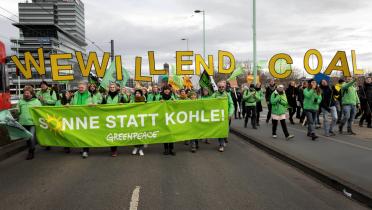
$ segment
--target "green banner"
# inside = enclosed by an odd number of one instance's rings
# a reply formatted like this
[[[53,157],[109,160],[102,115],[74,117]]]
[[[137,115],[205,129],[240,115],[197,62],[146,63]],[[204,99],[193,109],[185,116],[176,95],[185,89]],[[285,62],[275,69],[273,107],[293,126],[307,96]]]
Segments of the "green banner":
[[[165,143],[196,139],[215,138],[223,138],[228,136],[228,124],[227,99],[223,98],[218,99],[196,100],[170,101],[147,103],[137,103],[114,105],[107,105],[56,107],[36,107],[32,108],[31,113],[36,126],[36,135],[40,145],[47,146],[80,147],[98,147],[121,146],[145,144]]]

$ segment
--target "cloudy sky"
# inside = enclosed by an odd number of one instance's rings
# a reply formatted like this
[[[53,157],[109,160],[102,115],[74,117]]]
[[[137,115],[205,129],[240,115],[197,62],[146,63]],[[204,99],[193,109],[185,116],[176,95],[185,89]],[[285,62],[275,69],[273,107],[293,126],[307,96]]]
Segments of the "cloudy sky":
[[[216,55],[219,50],[226,50],[232,52],[237,60],[252,60],[252,0],[176,0],[127,0],[123,1],[115,0],[83,0],[85,7],[86,35],[89,39],[94,40],[101,48],[110,51],[109,39],[115,39],[116,53],[123,56],[123,60],[128,66],[132,66],[134,62],[134,56],[146,56],[149,50],[155,51],[156,61],[158,65],[164,62],[174,63],[175,51],[186,49],[186,42],[180,40],[187,37],[190,41],[190,48],[196,52],[202,54],[202,15],[192,13],[196,9],[206,10],[206,43],[207,53]],[[346,51],[351,66],[351,50],[356,49],[358,66],[372,69],[372,1],[368,0],[280,0],[257,0],[257,36],[258,60],[267,60],[275,54],[283,52],[291,55],[297,67],[302,67],[303,56],[306,51],[313,48],[318,49],[324,56],[324,65],[328,65],[334,54],[339,50]],[[18,31],[9,21],[0,16],[0,39],[18,36]],[[1,6],[16,14],[18,13],[17,0],[1,0]],[[0,13],[16,20],[18,18],[0,9]],[[93,51],[99,50],[90,44],[87,49]]]

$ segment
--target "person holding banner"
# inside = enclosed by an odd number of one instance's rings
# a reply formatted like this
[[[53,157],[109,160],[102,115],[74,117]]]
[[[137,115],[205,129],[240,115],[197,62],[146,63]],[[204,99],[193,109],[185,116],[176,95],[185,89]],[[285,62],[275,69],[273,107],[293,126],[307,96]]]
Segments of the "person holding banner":
[[[117,104],[121,103],[122,99],[120,93],[119,95],[120,89],[118,91],[117,84],[115,83],[111,83],[109,86],[109,91],[107,95],[105,100],[105,104]],[[115,146],[110,148],[111,150],[111,156],[113,157],[117,157],[118,153],[117,151],[117,147]]]
[[[308,129],[307,136],[311,137],[313,141],[319,137],[315,134],[315,125],[318,109],[319,111],[319,104],[320,104],[322,100],[321,91],[317,84],[315,80],[312,79],[308,81],[308,86],[309,87],[304,90],[304,110],[306,114],[307,119]]]
[[[161,101],[175,100],[175,98],[172,93],[171,88],[167,85],[168,86],[164,86],[162,91],[161,94],[162,98]],[[173,151],[174,147],[174,143],[164,143],[164,150],[163,154],[166,155],[175,155],[177,154]]]
[[[211,94],[210,93],[209,88],[205,87],[203,88],[201,88],[201,94],[199,98],[199,99],[203,100],[211,98]],[[204,143],[209,144],[210,144],[210,143],[207,138],[206,140],[205,138]]]
[[[161,95],[159,91],[159,89],[157,85],[155,85],[152,87],[152,91],[149,95],[148,93],[147,100],[147,102],[160,101],[161,99]]]
[[[87,84],[85,83],[79,83],[78,87],[78,91],[75,93],[73,98],[71,102],[71,105],[89,105],[91,106],[96,104],[95,98],[91,96],[91,95],[87,89]],[[87,158],[89,153],[89,148],[83,148],[82,153],[82,158]],[[65,107],[68,107],[70,105],[65,105]]]
[[[136,91],[135,89],[135,94],[133,103],[144,103],[146,102],[146,98],[145,98],[141,89],[137,89]],[[136,155],[137,153],[138,152],[140,156],[144,156],[144,152],[143,151],[144,145],[135,145],[133,151],[132,150],[132,155]]]
[[[231,97],[229,93],[226,92],[226,81],[222,80],[223,81],[218,82],[217,87],[218,85],[218,91],[217,91],[210,97],[213,98],[226,98],[228,101],[228,110],[229,122],[230,122],[232,115],[233,117],[234,111],[234,105]],[[224,148],[226,145],[226,138],[220,138],[218,139],[219,143],[219,149],[217,149],[221,152],[224,152]]]
[[[31,86],[25,86],[23,90],[23,98],[19,101],[17,105],[17,109],[19,114],[19,123],[29,131],[33,134],[32,135],[31,139],[27,140],[28,148],[29,148],[28,153],[26,160],[30,160],[34,158],[35,146],[37,142],[36,138],[35,129],[35,125],[32,118],[30,113],[30,109],[31,107],[42,106],[42,103],[36,98],[34,90]]]
[[[199,140],[195,139],[193,140],[191,140],[191,152],[194,153],[195,153],[198,148],[199,150]],[[189,95],[190,100],[196,100],[198,99],[198,95],[195,91],[191,91],[190,90]]]
[[[286,95],[284,91],[284,86],[282,85],[278,85],[277,88],[272,94],[270,98],[270,103],[272,106],[272,135],[275,140],[277,136],[276,130],[277,132],[278,121],[280,121],[282,129],[285,135],[287,141],[288,140],[294,138],[294,135],[289,134],[286,123],[285,118],[286,120],[286,111],[288,108],[288,103]]]
[[[57,100],[56,92],[50,89],[49,88],[48,84],[46,81],[42,81],[40,84],[41,90],[36,93],[36,96],[40,102],[41,102],[43,106],[53,106],[56,104]]]
[[[131,96],[130,89],[129,91],[126,87],[122,87],[120,95],[121,95],[121,103],[130,103],[131,101]]]
[[[360,105],[360,101],[355,87],[354,86],[356,82],[356,80],[351,77],[347,77],[346,79],[346,83],[342,85],[341,89],[342,99],[342,107],[343,117],[340,123],[339,128],[339,133],[342,134],[344,125],[347,123],[347,134],[352,135],[356,135],[356,133],[352,131],[352,126],[356,113],[357,109]]]
[[[101,94],[98,90],[96,84],[92,84],[94,83],[90,84],[88,88],[90,93],[90,96],[96,98],[93,100],[95,100],[97,104],[102,104],[103,100],[103,98]]]

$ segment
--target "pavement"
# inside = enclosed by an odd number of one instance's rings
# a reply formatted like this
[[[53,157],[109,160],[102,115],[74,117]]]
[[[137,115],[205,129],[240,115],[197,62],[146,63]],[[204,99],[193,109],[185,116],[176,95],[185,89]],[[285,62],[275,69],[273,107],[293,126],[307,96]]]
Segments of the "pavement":
[[[249,120],[248,128],[244,128],[243,124],[243,120],[233,120],[231,127],[232,131],[245,137],[288,158],[316,171],[349,189],[362,194],[360,195],[372,200],[372,169],[371,165],[372,155],[372,129],[368,128],[361,128],[355,125],[353,129],[358,135],[344,135],[338,134],[333,137],[325,137],[323,129],[319,129],[315,132],[321,137],[314,141],[310,140],[310,137],[306,137],[307,132],[307,128],[299,124],[291,125],[287,122],[289,133],[295,135],[294,139],[286,141],[280,125],[277,131],[278,139],[272,139],[271,123],[265,124],[265,114],[261,118],[261,126],[256,130],[252,129]],[[370,200],[368,205],[372,206]]]
[[[88,159],[81,159],[77,149],[70,154],[64,154],[61,148],[54,148],[50,151],[37,148],[35,160],[25,161],[26,152],[24,151],[0,162],[0,210],[33,209],[37,210],[64,209],[72,210],[77,209],[97,209],[101,210],[110,209],[150,209],[189,210],[193,209],[276,210],[318,210],[343,209],[354,210],[367,208],[298,170],[260,150],[243,139],[231,134],[225,152],[221,153],[217,151],[217,140],[211,140],[209,145],[201,143],[198,152],[194,154],[189,151],[189,147],[180,143],[176,144],[176,156],[162,156],[162,145],[150,145],[145,150],[145,156],[132,156],[130,147],[119,148],[119,156],[115,158],[109,156],[109,149],[93,149]],[[289,142],[279,139],[274,143],[280,145],[290,145],[294,147],[301,142],[311,145],[316,144],[331,144],[336,142],[323,140],[312,142],[301,138],[299,133],[294,141]],[[267,139],[270,135],[262,128],[256,132]],[[355,149],[363,154],[363,150],[346,144],[349,149]],[[233,127],[237,127],[241,122],[236,121]],[[312,152],[304,152],[304,156]],[[368,162],[366,156],[363,162]],[[329,153],[332,159],[333,153]],[[346,145],[339,143],[342,147]]]

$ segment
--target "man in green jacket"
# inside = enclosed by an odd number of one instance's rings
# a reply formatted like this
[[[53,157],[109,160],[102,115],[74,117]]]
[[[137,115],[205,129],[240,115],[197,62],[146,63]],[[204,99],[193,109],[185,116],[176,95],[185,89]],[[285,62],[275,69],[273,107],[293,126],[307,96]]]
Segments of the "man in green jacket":
[[[308,81],[309,85],[308,88],[304,89],[303,93],[304,97],[304,110],[306,114],[308,125],[308,131],[307,136],[311,137],[313,141],[319,137],[315,134],[315,123],[317,115],[317,113],[319,109],[319,104],[321,103],[322,99],[320,88],[317,85],[316,81],[312,79]]]
[[[32,137],[27,142],[29,149],[28,155],[26,159],[30,160],[34,158],[34,154],[36,142],[35,125],[32,119],[30,112],[30,108],[33,107],[38,106],[42,106],[41,102],[35,97],[35,93],[33,88],[30,86],[25,86],[23,90],[23,97],[18,103],[17,107],[19,114],[19,123],[32,133]]]
[[[226,92],[226,81],[221,81],[217,83],[218,88],[218,92],[217,90],[211,97],[212,98],[226,98],[228,101],[228,109],[229,123],[230,125],[232,115],[234,114],[234,105],[231,97],[229,93]],[[227,138],[220,138],[218,139],[219,143],[219,151],[222,152],[224,151],[224,147],[226,146],[226,142]]]
[[[48,84],[46,81],[42,81],[40,84],[41,90],[36,93],[36,96],[40,102],[41,102],[43,106],[53,106],[56,104],[57,100],[56,92],[50,89],[49,90]]]
[[[257,129],[256,124],[256,104],[259,99],[259,95],[258,95],[254,86],[254,84],[251,84],[249,88],[243,92],[243,101],[245,102],[246,112],[244,126],[246,129],[249,117],[251,117],[251,124],[253,129]]]
[[[352,126],[356,113],[356,111],[360,103],[360,101],[355,87],[354,86],[356,80],[351,77],[347,77],[346,79],[346,83],[343,84],[341,88],[342,102],[343,117],[340,123],[339,127],[339,131],[342,135],[344,125],[345,125],[347,121],[347,133],[350,135],[355,135],[357,134],[352,131]]]
[[[92,105],[96,104],[95,98],[91,96],[88,90],[87,89],[87,84],[83,83],[80,83],[78,86],[78,91],[75,93],[73,98],[71,102],[71,105]],[[82,155],[83,158],[87,158],[88,157],[89,149],[90,148],[83,148]],[[67,104],[67,106],[65,105],[67,108],[68,106]]]

